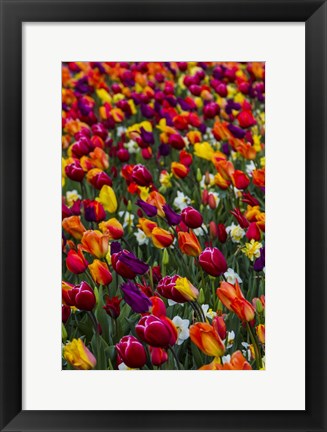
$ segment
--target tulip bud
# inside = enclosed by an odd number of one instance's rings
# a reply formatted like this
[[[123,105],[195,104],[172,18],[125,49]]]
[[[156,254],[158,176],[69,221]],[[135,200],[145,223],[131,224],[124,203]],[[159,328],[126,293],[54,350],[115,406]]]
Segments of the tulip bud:
[[[64,343],[67,339],[67,331],[63,323],[62,324],[62,340]]]
[[[211,240],[212,240],[218,237],[218,229],[217,224],[213,221],[212,220],[209,224],[209,228],[210,236]]]
[[[215,316],[212,321],[212,324],[215,329],[218,333],[221,339],[224,340],[226,339],[226,325],[224,320],[222,316]]]
[[[166,248],[163,251],[162,259],[162,263],[163,265],[167,265],[169,262],[169,254]]]
[[[208,201],[209,207],[213,210],[215,210],[217,205],[216,203],[216,199],[214,195],[210,193],[208,197]]]
[[[211,181],[209,172],[207,170],[205,174],[205,179],[204,181],[207,186],[210,185]]]
[[[221,243],[225,243],[227,239],[227,234],[226,229],[224,225],[225,224],[220,223],[217,225],[218,233],[218,238]]]
[[[202,178],[202,174],[200,168],[197,168],[196,175],[196,180],[199,182],[201,182]]]
[[[264,310],[263,306],[262,304],[260,300],[261,299],[256,299],[256,310],[260,315]]]
[[[198,302],[201,304],[203,304],[205,300],[205,297],[203,289],[201,288],[199,293]]]
[[[140,368],[144,366],[146,362],[146,353],[144,348],[142,344],[133,336],[124,336],[115,347],[119,355],[123,361],[128,367],[133,368]]]
[[[207,205],[208,204],[209,194],[208,190],[206,189],[204,189],[202,193],[202,198],[201,196],[202,203],[203,205]]]

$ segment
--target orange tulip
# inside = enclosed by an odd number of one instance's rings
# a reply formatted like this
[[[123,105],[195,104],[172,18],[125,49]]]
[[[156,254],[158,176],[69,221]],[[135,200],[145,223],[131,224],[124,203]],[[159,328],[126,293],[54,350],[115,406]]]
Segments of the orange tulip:
[[[257,215],[257,224],[260,229],[264,232],[265,230],[265,213],[261,213]]]
[[[232,354],[230,362],[226,363],[222,365],[221,364],[217,365],[217,369],[222,370],[252,370],[251,366],[246,360],[241,352],[242,351],[237,351]]]
[[[232,174],[233,174],[235,170],[233,165],[232,162],[225,160],[221,159],[217,160],[213,159],[213,162],[219,174],[227,181],[231,181]]]
[[[106,263],[101,261],[97,259],[95,259],[92,264],[88,266],[91,273],[93,279],[97,284],[104,285],[108,285],[112,280],[112,276]]]
[[[177,162],[172,162],[171,165],[171,170],[175,177],[180,178],[185,178],[188,174],[190,169],[181,163]]]
[[[183,231],[178,232],[178,243],[181,250],[184,254],[191,256],[197,256],[201,253],[202,249],[198,239],[192,230],[189,231],[191,232],[181,232]]]
[[[163,208],[163,206],[166,202],[166,201],[163,195],[156,191],[154,191],[150,193],[146,200],[146,202],[154,206],[158,209],[158,212],[159,216],[164,217],[165,215]]]
[[[80,216],[71,216],[66,218],[62,221],[62,225],[65,231],[75,238],[75,239],[79,240],[82,238],[83,234],[86,230],[86,229],[82,223],[81,220]]]
[[[257,216],[260,214],[260,206],[252,206],[248,205],[247,207],[247,211],[245,212],[245,216],[248,221],[251,222],[255,221],[257,220]]]
[[[257,169],[252,171],[253,183],[255,185],[261,187],[265,187],[265,168],[260,168],[262,169]]]
[[[101,222],[99,225],[100,230],[105,234],[108,235],[110,240],[112,239],[116,240],[121,238],[123,236],[124,232],[123,227],[119,221],[115,218],[111,218],[111,219]]]
[[[256,327],[256,332],[259,340],[263,345],[265,342],[265,325],[261,324],[260,324]]]
[[[172,234],[168,231],[158,227],[156,227],[152,230],[152,234],[151,236],[154,246],[161,249],[164,248],[169,247],[173,242],[174,238],[173,234]]]
[[[227,282],[221,282],[220,286],[217,290],[217,294],[219,298],[226,308],[232,311],[239,317],[241,321],[253,321],[255,314],[255,310],[251,303],[245,299],[239,285],[236,280],[235,285],[233,285]]]
[[[83,236],[81,241],[82,249],[100,259],[105,257],[108,252],[109,244],[109,236],[104,234],[97,230],[89,230],[84,232]]]
[[[95,167],[100,168],[98,169],[106,170],[109,166],[109,158],[106,152],[102,149],[98,147],[96,147],[93,152],[92,151],[89,155]]]
[[[229,186],[230,185],[230,181],[224,179],[220,173],[217,173],[214,178],[214,183],[219,187],[224,190],[226,190]]]
[[[210,324],[201,322],[197,322],[190,327],[190,337],[192,342],[205,354],[209,356],[218,357],[222,356],[224,354],[225,348],[224,344],[221,339],[217,331]]]
[[[140,218],[137,227],[141,229],[144,232],[147,237],[151,237],[152,232],[158,225],[154,222],[148,219],[144,218]]]

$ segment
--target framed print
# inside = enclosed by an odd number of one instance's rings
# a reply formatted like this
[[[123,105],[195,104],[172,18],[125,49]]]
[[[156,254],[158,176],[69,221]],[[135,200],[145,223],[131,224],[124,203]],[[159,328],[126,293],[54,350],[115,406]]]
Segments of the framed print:
[[[95,2],[72,0],[63,5],[58,1],[28,2],[2,1],[1,94],[2,143],[1,284],[2,335],[1,346],[1,430],[139,430],[284,430],[325,430],[325,274],[325,119],[326,5],[324,1],[224,2]]]

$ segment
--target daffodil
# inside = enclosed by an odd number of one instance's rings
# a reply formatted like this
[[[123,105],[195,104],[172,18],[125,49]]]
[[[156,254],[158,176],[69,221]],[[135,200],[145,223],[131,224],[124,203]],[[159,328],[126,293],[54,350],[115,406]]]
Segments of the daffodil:
[[[233,223],[228,227],[226,229],[227,234],[230,234],[232,241],[233,242],[238,244],[245,234],[245,231],[238,225],[236,225]]]
[[[183,319],[179,316],[175,316],[172,321],[174,324],[177,330],[178,334],[177,345],[181,345],[185,340],[189,338],[189,327],[190,321],[187,319]]]
[[[259,258],[260,254],[260,249],[262,248],[262,244],[259,242],[252,239],[248,244],[247,242],[243,248],[242,247],[242,252],[252,261],[254,261],[255,258]]]

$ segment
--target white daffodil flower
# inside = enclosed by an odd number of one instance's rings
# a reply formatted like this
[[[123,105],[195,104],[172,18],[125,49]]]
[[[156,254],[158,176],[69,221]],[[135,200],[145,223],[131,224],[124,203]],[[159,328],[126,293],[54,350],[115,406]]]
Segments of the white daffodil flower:
[[[231,284],[235,284],[236,281],[238,281],[238,283],[242,283],[242,279],[240,277],[233,269],[229,268],[228,268],[226,272],[224,274],[225,279],[226,277],[227,282]]]
[[[191,203],[191,199],[182,192],[181,191],[177,191],[177,196],[174,200],[173,205],[180,211],[181,211],[185,208]]]
[[[172,321],[177,329],[178,334],[177,345],[181,345],[185,340],[189,338],[189,328],[190,321],[186,319],[183,319],[179,316],[175,316]]]
[[[141,229],[138,229],[137,232],[134,233],[134,237],[135,236],[138,243],[140,245],[148,244],[149,243],[149,239]]]

